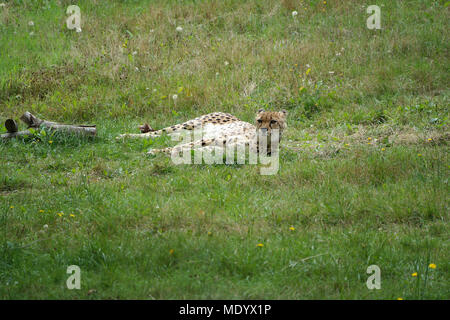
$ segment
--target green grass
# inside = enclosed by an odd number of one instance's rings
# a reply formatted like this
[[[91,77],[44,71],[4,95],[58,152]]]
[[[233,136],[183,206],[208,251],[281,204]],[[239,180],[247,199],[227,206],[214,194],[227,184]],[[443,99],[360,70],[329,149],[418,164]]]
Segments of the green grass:
[[[382,14],[382,30],[366,29],[366,7],[371,4],[354,1],[211,1],[81,1],[82,33],[65,29],[65,11],[70,1],[36,1],[20,0],[0,8],[0,119],[17,118],[27,110],[45,119],[70,123],[97,123],[98,137],[89,140],[37,131],[35,137],[0,142],[0,298],[5,299],[393,299],[449,299],[449,136],[449,4],[444,1],[378,1]],[[157,129],[214,111],[230,112],[249,122],[260,107],[276,110],[288,109],[288,126],[281,148],[279,173],[268,176],[259,175],[260,165],[175,165],[166,156],[146,157],[147,149],[171,144],[169,138],[135,141],[115,141],[117,134],[137,131],[137,125],[147,122]],[[81,267],[81,290],[67,290],[67,266],[75,264]],[[374,263],[381,268],[381,290],[368,290],[366,268]],[[295,19],[291,14],[292,9],[300,12]],[[179,95],[175,104],[171,95]]]

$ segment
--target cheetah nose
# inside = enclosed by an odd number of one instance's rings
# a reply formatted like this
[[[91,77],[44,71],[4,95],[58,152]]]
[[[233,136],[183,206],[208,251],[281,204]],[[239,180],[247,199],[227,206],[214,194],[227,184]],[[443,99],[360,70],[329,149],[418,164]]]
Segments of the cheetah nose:
[[[260,130],[262,134],[263,135],[267,135],[268,129],[266,128],[261,128]]]

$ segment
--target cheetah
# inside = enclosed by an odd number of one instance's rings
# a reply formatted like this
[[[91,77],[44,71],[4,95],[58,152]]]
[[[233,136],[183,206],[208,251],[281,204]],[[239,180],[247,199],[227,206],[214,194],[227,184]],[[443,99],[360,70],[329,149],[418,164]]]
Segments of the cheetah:
[[[250,147],[254,152],[259,153],[259,144],[253,142],[261,140],[261,136],[265,136],[267,149],[263,150],[269,156],[272,150],[271,143],[277,137],[272,138],[272,132],[277,131],[278,139],[278,143],[281,139],[282,133],[286,126],[287,111],[267,111],[261,109],[256,113],[255,120],[255,125],[245,122],[230,114],[221,112],[216,112],[204,115],[188,121],[158,130],[153,130],[147,123],[140,127],[141,134],[133,134],[129,133],[120,135],[116,139],[129,138],[154,138],[166,134],[171,135],[189,132],[198,129],[202,129],[202,137],[189,143],[180,144],[175,147],[169,147],[161,149],[150,149],[147,154],[154,155],[160,153],[171,154],[174,152],[179,152],[184,149],[198,149],[203,151],[227,147],[232,147],[242,145]]]

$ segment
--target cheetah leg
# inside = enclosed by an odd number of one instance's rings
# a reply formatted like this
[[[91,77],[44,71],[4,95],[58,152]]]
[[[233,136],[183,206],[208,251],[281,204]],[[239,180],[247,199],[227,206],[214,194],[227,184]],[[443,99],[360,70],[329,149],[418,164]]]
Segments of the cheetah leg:
[[[147,154],[152,155],[158,154],[159,153],[172,154],[172,152],[179,152],[183,150],[184,149],[195,149],[211,145],[215,142],[215,139],[202,139],[197,141],[189,143],[183,144],[178,145],[174,147],[170,147],[159,149],[150,149],[147,153]]]
[[[168,134],[170,135],[174,133],[178,133],[183,131],[186,130],[192,130],[196,128],[201,126],[201,122],[195,121],[198,119],[194,119],[180,124],[178,124],[158,130],[145,133],[141,133],[137,134],[128,133],[122,134],[116,137],[116,139],[133,138],[154,138],[159,137],[164,134]]]
[[[157,131],[154,132],[150,132],[137,134],[129,133],[122,134],[116,137],[117,140],[121,139],[130,138],[151,138],[160,137],[160,135],[154,133]]]

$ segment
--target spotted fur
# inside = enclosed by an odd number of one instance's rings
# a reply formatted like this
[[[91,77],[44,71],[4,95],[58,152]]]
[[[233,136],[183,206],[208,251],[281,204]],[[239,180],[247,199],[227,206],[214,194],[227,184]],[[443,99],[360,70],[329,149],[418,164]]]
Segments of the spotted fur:
[[[154,130],[139,134],[123,134],[117,138],[141,138],[158,137],[164,134],[171,135],[180,132],[203,128],[203,135],[202,139],[186,144],[179,145],[173,148],[153,149],[148,152],[149,154],[164,153],[171,153],[174,151],[179,151],[185,148],[193,149],[202,148],[206,149],[221,148],[225,146],[242,144],[249,145],[258,136],[258,132],[268,136],[268,147],[270,147],[270,136],[273,129],[279,129],[281,139],[282,132],[286,127],[286,120],[287,112],[284,110],[279,112],[265,111],[261,109],[256,115],[255,121],[255,125],[245,122],[230,114],[226,113],[218,112],[207,114],[180,124],[175,125],[158,130]],[[150,128],[147,124],[140,128]]]

